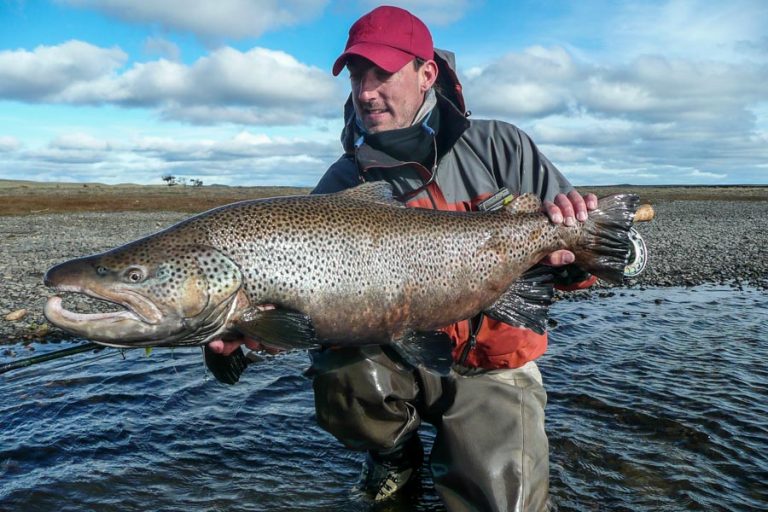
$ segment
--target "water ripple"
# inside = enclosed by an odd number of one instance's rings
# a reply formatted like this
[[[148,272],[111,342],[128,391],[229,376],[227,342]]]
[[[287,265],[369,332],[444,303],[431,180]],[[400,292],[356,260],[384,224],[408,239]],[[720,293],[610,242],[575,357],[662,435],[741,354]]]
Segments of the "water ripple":
[[[251,366],[236,386],[221,385],[206,374],[199,350],[157,350],[148,358],[143,351],[111,352],[79,356],[79,362],[50,363],[0,376],[0,510],[201,511],[369,511],[370,503],[350,489],[358,474],[361,455],[345,450],[315,424],[311,382],[301,375],[308,362],[306,353],[288,353]],[[547,420],[551,451],[551,493],[555,511],[611,510],[616,511],[768,510],[768,366],[768,298],[763,291],[712,287],[690,289],[622,290],[597,299],[557,302],[552,313],[557,322],[547,354],[539,361],[549,393]],[[426,470],[422,470],[423,488],[417,498],[376,509],[396,512],[442,510]],[[427,427],[424,437],[429,447],[435,432]],[[55,345],[40,345],[35,353],[61,348]]]

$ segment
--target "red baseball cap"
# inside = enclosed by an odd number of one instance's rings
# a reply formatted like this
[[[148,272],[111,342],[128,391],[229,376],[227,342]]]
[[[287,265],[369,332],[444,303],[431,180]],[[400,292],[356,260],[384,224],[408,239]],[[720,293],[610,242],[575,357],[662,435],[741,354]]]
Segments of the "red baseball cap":
[[[366,58],[387,72],[394,73],[416,57],[426,60],[433,59],[434,55],[433,41],[430,32],[423,22],[406,10],[390,6],[381,6],[366,14],[356,21],[350,29],[345,51],[338,57],[333,66],[332,72],[335,77],[341,72],[351,55],[357,55]]]

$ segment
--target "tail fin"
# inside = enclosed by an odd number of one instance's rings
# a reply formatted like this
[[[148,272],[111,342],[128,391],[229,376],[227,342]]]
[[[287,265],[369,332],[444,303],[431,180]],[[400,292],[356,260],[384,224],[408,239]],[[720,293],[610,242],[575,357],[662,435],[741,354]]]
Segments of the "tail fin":
[[[617,194],[601,198],[598,202],[598,208],[589,213],[589,218],[584,224],[582,234],[574,252],[576,256],[576,264],[580,267],[601,278],[614,283],[622,283],[624,271],[628,261],[632,245],[628,234],[633,222],[634,215],[639,203],[639,196],[632,194]]]

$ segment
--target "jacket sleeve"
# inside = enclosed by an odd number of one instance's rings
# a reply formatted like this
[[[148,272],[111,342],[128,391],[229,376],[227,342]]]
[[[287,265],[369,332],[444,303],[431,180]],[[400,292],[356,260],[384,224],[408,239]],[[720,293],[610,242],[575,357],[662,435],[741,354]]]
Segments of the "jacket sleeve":
[[[337,192],[357,186],[361,183],[358,170],[354,160],[354,156],[346,154],[340,157],[325,173],[310,194],[324,194]]]
[[[496,121],[494,129],[507,159],[506,165],[499,166],[500,182],[519,184],[518,193],[534,193],[543,200],[553,200],[558,193],[568,193],[574,188],[556,167],[541,152],[529,136],[522,130],[511,124]]]

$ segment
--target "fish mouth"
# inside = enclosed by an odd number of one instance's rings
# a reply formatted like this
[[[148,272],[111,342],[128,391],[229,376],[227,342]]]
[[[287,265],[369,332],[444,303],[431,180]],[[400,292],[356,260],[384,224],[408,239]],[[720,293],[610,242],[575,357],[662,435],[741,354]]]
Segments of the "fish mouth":
[[[58,286],[56,292],[75,292],[124,308],[116,311],[85,313],[73,311],[65,307],[61,296],[55,295],[48,298],[44,308],[44,314],[47,320],[59,328],[107,346],[125,348],[154,344],[148,340],[159,336],[166,336],[183,326],[179,325],[173,326],[166,317],[164,322],[160,311],[153,305],[148,309],[144,298],[141,309],[132,307],[135,300],[122,302],[117,302],[93,292],[70,286]],[[149,311],[150,318],[138,311]]]
[[[82,323],[94,321],[117,320],[127,319],[137,321],[141,321],[138,315],[127,309],[116,311],[89,313],[82,313],[69,310],[64,307],[62,297],[58,296],[50,296],[45,306],[45,313],[50,313],[55,317],[71,322],[82,322]]]
[[[91,288],[77,285],[65,284],[54,285],[48,284],[57,292],[69,292],[94,298],[101,302],[110,304],[124,308],[123,310],[114,312],[123,315],[129,314],[134,319],[149,324],[156,324],[162,321],[164,315],[154,303],[141,295],[127,288],[106,289],[103,293]],[[73,319],[78,318],[83,321],[99,320],[101,316],[108,315],[113,312],[101,313],[79,313],[65,309],[61,299],[54,310],[65,317]]]

